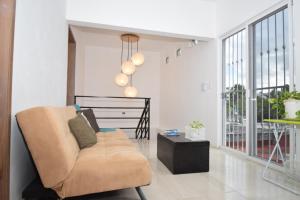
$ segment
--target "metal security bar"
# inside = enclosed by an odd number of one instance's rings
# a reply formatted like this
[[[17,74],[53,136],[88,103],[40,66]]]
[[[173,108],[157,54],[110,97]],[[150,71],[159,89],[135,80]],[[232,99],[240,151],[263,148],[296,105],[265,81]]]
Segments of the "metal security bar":
[[[239,151],[246,152],[246,89],[246,68],[244,60],[245,60],[245,30],[240,30],[242,31],[238,32],[224,40],[224,68],[224,78],[225,86],[223,89],[223,98],[224,102],[223,107],[225,115],[224,116],[224,144],[225,146]]]
[[[288,49],[287,47],[288,43],[288,9],[285,7],[258,21],[253,26],[253,38],[254,46],[253,50],[254,76],[254,81],[253,85],[256,97],[256,113],[254,116],[254,122],[256,122],[256,133],[253,135],[255,144],[254,145],[254,156],[263,159],[268,159],[275,144],[275,139],[273,133],[273,126],[269,123],[265,123],[263,119],[278,119],[283,118],[277,110],[272,109],[268,99],[273,98],[277,98],[283,92],[289,90],[290,83],[289,76]],[[281,139],[280,144],[282,150],[285,157],[289,155],[289,133],[287,130]],[[277,151],[272,159],[276,163],[283,163],[279,156],[279,152]]]
[[[119,120],[117,121],[136,120],[136,126],[128,127],[120,127],[120,124],[116,127],[109,127],[112,128],[118,128],[128,130],[135,130],[135,139],[141,139],[145,138],[150,139],[150,98],[140,97],[123,97],[101,96],[86,96],[78,95],[74,97],[74,103],[79,104],[81,108],[86,109],[93,109],[96,117],[97,121],[106,120]],[[98,112],[107,113],[112,111],[115,113],[115,111],[122,113],[122,116],[99,116]],[[138,116],[126,116],[126,111],[130,110],[140,111]],[[134,105],[130,105],[131,101],[134,101],[139,104],[138,106]],[[113,100],[118,100],[118,105],[114,105]],[[89,99],[94,100],[91,104]],[[110,103],[107,107],[107,102]],[[102,101],[105,100],[105,103]],[[101,126],[101,121],[100,124]]]

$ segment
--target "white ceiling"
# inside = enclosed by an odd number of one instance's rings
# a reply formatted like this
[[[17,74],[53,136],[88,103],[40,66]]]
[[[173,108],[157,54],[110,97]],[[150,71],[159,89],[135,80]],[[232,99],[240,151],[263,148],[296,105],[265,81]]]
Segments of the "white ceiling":
[[[111,30],[92,28],[86,27],[72,26],[72,30],[76,41],[84,45],[93,46],[102,46],[110,48],[120,48],[122,43],[121,42],[120,36],[126,32]],[[191,40],[177,38],[161,36],[153,35],[142,34],[138,34],[140,37],[139,45],[142,50],[147,51],[157,51],[161,52],[164,49],[171,45],[176,46],[184,44],[184,45],[188,46],[189,43],[191,43]]]

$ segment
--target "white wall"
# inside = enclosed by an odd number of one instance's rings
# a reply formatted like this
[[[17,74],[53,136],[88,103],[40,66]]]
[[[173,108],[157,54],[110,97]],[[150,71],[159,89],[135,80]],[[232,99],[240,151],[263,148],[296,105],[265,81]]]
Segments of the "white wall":
[[[121,41],[119,35],[115,36],[111,36],[94,34],[81,34],[83,39],[78,39],[76,67],[76,95],[83,95],[108,96],[124,96],[123,91],[125,89],[118,86],[114,83],[115,76],[120,73],[121,67],[120,59],[121,53]],[[133,84],[138,90],[138,97],[151,97],[151,128],[159,128],[159,113],[160,105],[159,107],[160,95],[160,53],[156,51],[143,50],[143,37],[140,42],[140,49],[143,53],[145,57],[145,63],[141,66],[136,68],[138,69],[133,76]],[[112,121],[114,122],[111,127],[118,127],[122,121]],[[100,123],[100,126],[108,127],[109,123]],[[106,46],[99,44],[100,40],[104,42]],[[105,106],[106,102],[102,102],[101,106]],[[138,124],[132,121],[133,126]],[[124,59],[126,56],[126,50],[124,53]]]
[[[216,11],[217,21],[216,25],[217,25],[216,31],[218,36],[227,32],[249,20],[262,12],[267,9],[268,9],[277,3],[282,2],[282,0],[216,0]]]
[[[21,193],[25,186],[34,178],[31,164],[22,139],[17,127],[14,116],[19,111],[30,107],[42,105],[65,105],[66,99],[67,57],[67,24],[65,18],[65,0],[46,0],[42,1],[30,0],[17,0],[16,9],[14,51],[12,101],[12,125],[11,140],[10,199],[15,200],[21,199]]]
[[[204,123],[206,130],[206,138],[211,141],[211,145],[216,146],[217,144],[217,128],[216,124],[217,114],[217,83],[216,71],[217,65],[217,61],[216,57],[217,51],[216,40],[211,40],[213,41],[200,43],[198,46],[191,48],[187,48],[187,44],[179,44],[172,47],[165,53],[165,56],[170,56],[170,60],[169,64],[164,64],[161,68],[161,128],[177,128],[183,131],[185,126],[194,120],[199,120]],[[177,48],[182,48],[182,56],[176,58],[175,53]],[[202,89],[203,84],[209,87],[206,91]]]
[[[70,24],[92,26],[101,28],[105,28],[137,32],[142,33],[149,33],[181,37],[198,38],[213,38],[215,35],[215,21],[216,17],[215,8],[215,2],[206,0],[162,0],[164,1],[158,0],[130,0],[124,1],[112,0],[108,1],[102,0],[67,0],[67,18]]]

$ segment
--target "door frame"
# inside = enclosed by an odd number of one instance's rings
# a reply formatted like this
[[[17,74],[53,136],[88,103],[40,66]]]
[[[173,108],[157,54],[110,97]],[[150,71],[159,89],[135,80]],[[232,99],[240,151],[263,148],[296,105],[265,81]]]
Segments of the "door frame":
[[[15,12],[15,8],[16,0],[0,0],[0,33],[1,31],[0,40],[0,100],[1,104],[0,109],[0,200],[9,200],[10,182],[10,146],[11,124],[11,105],[12,83],[13,61],[13,52],[14,32]]]
[[[66,100],[67,98],[66,104],[68,105],[72,105],[74,104],[75,88],[75,75],[76,57],[76,41],[74,35],[70,26],[69,25],[68,42],[68,61],[67,80],[67,95]]]

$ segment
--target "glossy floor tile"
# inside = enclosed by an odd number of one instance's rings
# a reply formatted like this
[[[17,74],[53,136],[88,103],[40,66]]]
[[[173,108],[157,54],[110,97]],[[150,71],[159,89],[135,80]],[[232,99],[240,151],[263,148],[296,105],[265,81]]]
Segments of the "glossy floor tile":
[[[152,200],[270,200],[300,200],[300,196],[297,196],[274,185],[263,180],[261,176],[263,170],[263,166],[239,156],[223,151],[223,150],[211,148],[210,153],[210,173],[199,173],[178,175],[174,175],[156,158],[156,140],[144,141],[134,141],[143,153],[150,161],[153,173],[153,179],[151,185],[143,187],[142,189],[147,199]],[[118,199],[131,200],[139,199],[135,190],[133,189],[128,189],[115,192],[105,193],[93,199],[120,200]]]

